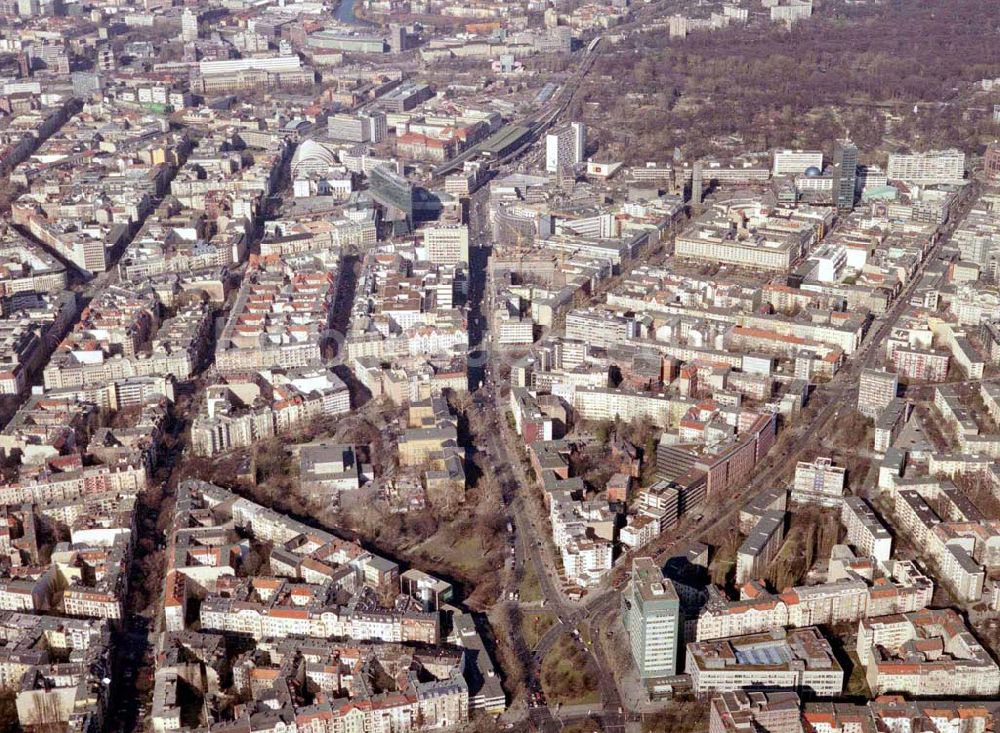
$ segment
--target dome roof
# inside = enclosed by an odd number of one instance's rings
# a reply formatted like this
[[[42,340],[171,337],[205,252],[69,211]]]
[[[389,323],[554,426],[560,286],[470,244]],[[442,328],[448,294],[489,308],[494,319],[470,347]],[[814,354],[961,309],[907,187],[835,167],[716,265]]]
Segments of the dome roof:
[[[818,177],[822,175],[822,171],[818,167],[814,166],[809,166],[805,171],[805,175],[808,177]]]
[[[329,147],[310,139],[299,145],[291,160],[291,170],[293,177],[301,171],[318,170],[324,170],[338,164],[337,157]]]

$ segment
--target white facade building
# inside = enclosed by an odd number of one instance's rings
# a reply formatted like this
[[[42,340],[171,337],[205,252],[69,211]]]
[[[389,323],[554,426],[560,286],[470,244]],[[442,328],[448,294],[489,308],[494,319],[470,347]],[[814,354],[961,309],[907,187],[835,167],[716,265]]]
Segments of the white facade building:
[[[565,165],[575,165],[584,161],[586,142],[585,126],[581,123],[573,122],[569,126],[546,135],[546,171],[555,172]]]
[[[923,185],[953,183],[960,183],[964,180],[965,168],[965,153],[956,149],[907,154],[895,153],[889,154],[887,175],[888,179]]]
[[[772,174],[776,176],[785,175],[801,175],[808,169],[814,167],[822,171],[823,163],[823,151],[787,150],[776,150],[773,156]]]
[[[438,265],[452,266],[469,262],[469,231],[467,225],[440,225],[423,229],[424,239],[428,261]]]

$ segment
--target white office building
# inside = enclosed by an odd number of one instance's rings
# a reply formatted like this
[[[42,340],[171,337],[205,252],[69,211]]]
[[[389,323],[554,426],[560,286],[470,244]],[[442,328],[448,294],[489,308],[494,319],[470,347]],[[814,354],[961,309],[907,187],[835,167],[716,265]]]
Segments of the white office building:
[[[823,164],[823,151],[789,150],[776,150],[773,157],[773,165],[772,172],[774,176],[789,175],[796,176],[804,174],[809,168],[815,168],[822,172]]]
[[[186,43],[198,40],[199,22],[197,14],[187,7],[182,13],[181,18],[181,40]]]
[[[660,569],[651,557],[634,558],[632,576],[622,598],[623,621],[630,640],[632,655],[642,679],[676,675],[680,640],[680,610],[678,594],[670,581],[664,577]]]

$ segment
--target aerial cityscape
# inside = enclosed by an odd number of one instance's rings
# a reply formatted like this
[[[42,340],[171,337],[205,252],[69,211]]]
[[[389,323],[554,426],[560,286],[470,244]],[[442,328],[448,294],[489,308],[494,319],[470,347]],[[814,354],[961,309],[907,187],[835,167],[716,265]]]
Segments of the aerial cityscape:
[[[1000,730],[1000,3],[995,0],[0,0],[0,733],[490,733],[987,733]]]

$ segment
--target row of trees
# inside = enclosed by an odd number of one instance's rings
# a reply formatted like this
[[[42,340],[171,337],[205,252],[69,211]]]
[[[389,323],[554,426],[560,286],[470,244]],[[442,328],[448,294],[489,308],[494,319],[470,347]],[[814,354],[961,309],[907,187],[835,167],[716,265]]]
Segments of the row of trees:
[[[838,540],[841,529],[837,513],[832,510],[826,510],[813,506],[798,508],[793,517],[792,524],[782,549],[769,567],[766,579],[772,587],[780,591],[791,586],[800,584],[804,581],[809,570],[817,560],[827,558]]]

